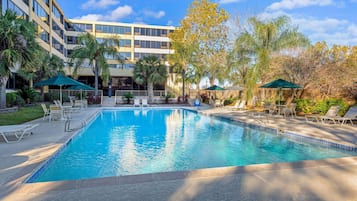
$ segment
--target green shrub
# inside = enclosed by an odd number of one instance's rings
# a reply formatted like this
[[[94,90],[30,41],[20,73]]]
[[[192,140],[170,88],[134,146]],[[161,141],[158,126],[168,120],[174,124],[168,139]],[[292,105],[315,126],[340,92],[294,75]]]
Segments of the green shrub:
[[[16,105],[16,94],[17,96],[16,92],[11,92],[13,93],[6,93],[6,101],[7,107],[11,107],[15,105]]]
[[[126,92],[128,93],[123,94],[123,99],[125,99],[129,105],[130,102],[130,99],[133,98],[133,94],[130,93],[130,92]]]
[[[316,113],[325,114],[330,107],[334,105],[336,105],[340,106],[340,110],[339,114],[342,115],[346,112],[348,108],[348,104],[341,99],[337,99],[331,98],[329,99],[321,100],[314,102],[313,100],[309,99],[296,99],[295,101],[297,104],[297,111],[299,112],[303,112],[308,114],[311,113]]]
[[[55,100],[60,100],[60,94],[57,92],[53,92],[55,93],[51,93],[45,94],[45,101],[48,101],[53,102]],[[62,98],[63,102],[69,102],[70,100],[70,99],[67,93],[62,93]]]
[[[16,97],[16,105],[20,106],[24,106],[26,102],[25,101],[21,96],[17,94]]]
[[[37,96],[38,97],[39,97],[39,93],[37,92],[33,89],[28,87],[23,87],[25,88],[22,88],[17,91],[18,95],[22,97],[22,99],[26,101],[28,103],[34,102]]]
[[[223,104],[225,105],[223,106],[230,105],[238,99],[236,98],[231,98],[233,97],[226,99],[225,99]]]

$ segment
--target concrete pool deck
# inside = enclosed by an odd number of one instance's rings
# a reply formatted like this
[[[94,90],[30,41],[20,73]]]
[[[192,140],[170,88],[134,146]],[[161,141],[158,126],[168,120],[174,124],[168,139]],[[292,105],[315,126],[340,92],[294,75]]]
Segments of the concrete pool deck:
[[[54,121],[50,122],[41,118],[29,123],[39,123],[40,125],[33,130],[33,135],[26,137],[17,143],[10,144],[0,141],[0,200],[150,200],[267,200],[357,200],[357,157],[351,157],[313,161],[305,161],[293,163],[266,164],[235,167],[215,168],[187,171],[104,178],[83,180],[24,184],[24,180],[49,157],[65,143],[76,132],[64,132],[64,121]],[[285,132],[289,131],[298,132],[304,135],[354,147],[357,147],[357,126],[347,126],[325,125],[313,123],[306,123],[303,119],[297,118],[286,119],[277,117],[266,119],[248,112],[240,111],[232,111],[228,109],[217,108],[200,110],[204,114],[228,118],[238,121],[262,125],[273,128],[278,128]],[[77,120],[72,122],[71,128],[79,128],[83,121],[78,119],[87,119],[93,116],[100,108],[89,108],[75,115]]]

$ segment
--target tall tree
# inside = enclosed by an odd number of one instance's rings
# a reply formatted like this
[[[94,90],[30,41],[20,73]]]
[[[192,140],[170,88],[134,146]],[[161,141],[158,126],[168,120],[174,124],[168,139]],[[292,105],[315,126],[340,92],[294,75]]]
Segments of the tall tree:
[[[141,59],[136,63],[133,73],[133,77],[135,81],[139,84],[145,84],[147,85],[148,95],[148,99],[149,103],[152,103],[153,97],[153,92],[154,84],[162,84],[166,81],[167,75],[166,66],[160,61],[158,57],[154,56],[148,56]]]
[[[252,91],[255,87],[257,82],[261,80],[262,76],[269,66],[273,53],[276,53],[285,48],[291,48],[301,46],[305,46],[309,44],[308,39],[304,35],[299,32],[297,28],[290,25],[290,19],[284,15],[269,21],[260,20],[256,17],[248,18],[248,26],[237,38],[235,46],[240,47],[240,43],[246,43],[251,45],[252,57],[255,61],[255,64],[250,72],[248,86],[247,90]],[[253,93],[249,93],[250,95]]]
[[[171,63],[177,64],[181,68],[182,72],[186,72],[190,66],[191,67],[190,72],[190,77],[197,75],[194,80],[201,79],[202,75],[208,75],[211,83],[212,84],[215,79],[222,79],[225,71],[224,67],[225,61],[225,50],[226,46],[228,29],[225,25],[225,23],[228,19],[228,15],[226,11],[219,7],[217,3],[213,3],[208,0],[194,0],[188,9],[187,14],[184,19],[180,23],[180,28],[171,33],[169,36],[172,42],[172,49],[174,49],[174,55],[170,58]]]
[[[36,57],[32,60],[25,64],[23,68],[18,71],[19,76],[30,82],[30,87],[32,87],[32,83],[35,81],[36,82],[45,79],[47,79],[59,73],[64,73],[63,68],[64,68],[64,64],[62,59],[55,55],[51,55],[46,51],[41,48],[35,52]]]
[[[5,13],[1,12],[0,15],[0,88],[1,86],[0,95],[0,108],[6,108],[6,84],[12,71],[14,72],[23,67],[23,64],[33,59],[35,50],[39,48],[38,44],[35,40],[36,36],[37,36],[36,31],[34,24],[30,22],[17,16],[13,11],[7,10]]]
[[[253,51],[252,51],[251,47],[253,47],[249,43],[249,41],[237,41],[241,39],[242,38],[238,38],[235,43],[235,44],[229,54],[227,60],[228,68],[230,73],[227,74],[228,78],[228,80],[234,84],[244,88],[244,89],[248,88],[249,76],[251,72],[253,65],[253,63],[251,59]],[[249,94],[245,94],[243,98],[246,99],[246,97],[250,95]],[[251,91],[245,90],[246,93],[249,93]]]
[[[75,47],[72,53],[70,61],[74,63],[74,69],[73,74],[76,75],[78,70],[84,63],[88,62],[89,67],[91,67],[95,78],[95,97],[99,96],[98,95],[98,84],[99,74],[101,77],[105,82],[108,82],[110,75],[109,70],[109,66],[106,59],[107,56],[111,56],[114,59],[118,59],[119,55],[118,51],[120,43],[118,38],[113,37],[109,39],[103,40],[103,42],[99,43],[94,36],[89,33],[85,33],[78,37],[79,46]]]

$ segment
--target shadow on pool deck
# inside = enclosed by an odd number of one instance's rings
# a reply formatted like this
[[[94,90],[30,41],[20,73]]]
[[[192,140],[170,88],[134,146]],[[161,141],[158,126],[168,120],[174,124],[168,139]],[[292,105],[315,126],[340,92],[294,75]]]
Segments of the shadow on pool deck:
[[[18,143],[12,144],[6,144],[0,141],[0,199],[5,200],[173,200],[177,201],[184,200],[335,200],[357,200],[357,157],[351,157],[336,159],[330,159],[318,161],[305,161],[293,163],[266,164],[237,167],[216,168],[188,171],[105,178],[98,179],[26,184],[22,183],[30,174],[34,170],[58,149],[65,140],[71,137],[75,132],[64,132],[64,122],[49,122],[41,119],[33,121],[41,124],[34,131],[34,135],[27,137]],[[300,120],[293,119],[289,120],[278,119],[267,122],[266,126],[279,127],[285,130],[298,131],[305,135],[311,135],[318,138],[325,138],[329,140],[349,144],[356,143],[357,127],[346,126],[338,127],[310,124]],[[207,114],[229,117],[241,121],[257,123],[247,112],[232,112],[228,110],[212,109],[213,110],[201,110]],[[97,112],[96,108],[91,108],[79,114],[86,118]],[[79,126],[74,123],[74,127]]]

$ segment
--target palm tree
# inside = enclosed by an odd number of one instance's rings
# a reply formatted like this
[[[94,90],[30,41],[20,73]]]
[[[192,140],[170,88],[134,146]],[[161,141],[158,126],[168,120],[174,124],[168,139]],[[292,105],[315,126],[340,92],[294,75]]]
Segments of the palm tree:
[[[134,68],[133,75],[135,81],[139,84],[147,84],[148,95],[148,99],[149,103],[152,103],[153,97],[153,90],[154,84],[161,84],[165,82],[167,75],[166,67],[161,62],[158,57],[154,56],[147,56],[137,62]]]
[[[70,62],[74,62],[74,69],[73,74],[76,75],[79,67],[83,65],[85,61],[89,61],[88,65],[92,68],[93,73],[95,76],[95,97],[99,96],[98,95],[98,82],[99,76],[101,73],[101,78],[106,82],[108,82],[110,74],[109,73],[109,66],[106,60],[106,56],[111,56],[117,58],[119,55],[117,51],[119,47],[119,39],[112,37],[114,38],[107,39],[100,43],[96,40],[95,36],[94,36],[89,33],[84,34],[79,36],[78,39],[80,46],[76,47],[71,54],[71,58]]]
[[[35,50],[39,48],[39,47],[35,39],[37,37],[36,30],[34,24],[23,19],[18,17],[15,13],[7,9],[4,15],[1,11],[0,18],[0,88],[1,86],[0,95],[0,108],[6,108],[6,84],[12,71],[16,71],[19,69],[23,68],[23,64],[31,60],[35,57]]]
[[[280,16],[280,17],[273,19],[270,21],[264,21],[260,20],[256,17],[253,17],[248,20],[250,27],[237,37],[235,47],[238,48],[234,51],[240,52],[239,47],[246,48],[246,46],[241,44],[250,44],[250,50],[252,53],[251,57],[257,60],[249,73],[249,81],[247,86],[249,91],[252,91],[256,84],[261,78],[261,77],[269,65],[272,54],[281,50],[285,48],[289,48],[301,46],[305,46],[309,44],[309,40],[305,36],[298,32],[297,28],[289,26],[290,22],[289,18],[285,16]]]
[[[35,51],[36,57],[32,60],[25,64],[23,68],[18,71],[18,75],[27,80],[30,82],[29,86],[32,87],[34,81],[36,82],[45,79],[47,79],[60,73],[64,74],[63,67],[64,69],[64,64],[62,59],[55,55],[51,55],[46,51],[41,48],[37,51]]]

